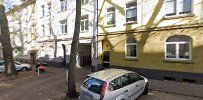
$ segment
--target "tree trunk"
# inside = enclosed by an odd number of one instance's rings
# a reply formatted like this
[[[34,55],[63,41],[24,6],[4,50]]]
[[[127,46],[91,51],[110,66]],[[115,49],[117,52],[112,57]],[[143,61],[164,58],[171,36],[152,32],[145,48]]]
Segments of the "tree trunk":
[[[1,35],[0,38],[3,50],[3,57],[5,65],[5,68],[6,72],[5,70],[6,75],[10,76],[12,75],[16,75],[17,73],[16,69],[15,68],[12,52],[12,48],[10,42],[10,35],[8,26],[8,22],[4,11],[5,11],[5,9],[3,5],[1,4],[0,5],[0,16],[2,16],[0,20],[1,31]],[[2,2],[2,0],[0,0],[0,2]]]
[[[75,26],[73,38],[71,48],[70,57],[68,69],[68,94],[69,96],[73,96],[73,97],[77,96],[76,89],[75,78],[75,74],[76,60],[76,56],[78,51],[79,35],[80,31],[80,27],[81,11],[81,0],[75,0],[76,2],[76,11],[75,22]]]

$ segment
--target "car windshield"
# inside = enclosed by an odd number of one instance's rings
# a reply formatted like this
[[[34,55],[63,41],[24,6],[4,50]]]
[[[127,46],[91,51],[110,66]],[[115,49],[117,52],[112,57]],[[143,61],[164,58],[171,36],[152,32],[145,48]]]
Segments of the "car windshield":
[[[88,79],[87,77],[84,83],[83,82],[83,87],[84,87],[93,92],[99,94],[101,93],[102,88],[104,81],[102,81],[98,79],[92,77],[88,77]]]

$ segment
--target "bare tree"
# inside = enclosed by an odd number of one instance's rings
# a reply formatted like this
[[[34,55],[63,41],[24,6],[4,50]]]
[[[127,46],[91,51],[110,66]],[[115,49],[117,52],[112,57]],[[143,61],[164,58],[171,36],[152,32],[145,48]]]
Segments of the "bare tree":
[[[75,73],[76,59],[76,55],[78,51],[79,35],[80,31],[80,27],[81,13],[81,0],[75,0],[76,2],[76,10],[75,23],[75,27],[73,37],[71,48],[70,57],[68,68],[68,92],[67,94],[72,97],[76,97],[77,95],[76,90],[75,77]]]
[[[0,0],[0,21],[1,33],[0,31],[1,35],[0,38],[3,50],[3,57],[5,65],[5,68],[6,72],[5,70],[6,75],[10,76],[12,75],[16,75],[17,73],[14,63],[12,52],[12,48],[10,42],[10,36],[8,24],[8,21],[5,14],[5,8],[3,4],[3,0]]]

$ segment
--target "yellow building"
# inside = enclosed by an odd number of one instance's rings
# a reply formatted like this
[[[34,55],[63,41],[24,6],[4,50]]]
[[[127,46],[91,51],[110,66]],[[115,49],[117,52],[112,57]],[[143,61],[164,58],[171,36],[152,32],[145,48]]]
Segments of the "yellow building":
[[[98,46],[99,64],[103,65],[103,67],[111,67],[126,68],[135,71],[151,78],[164,79],[170,79],[174,80],[194,82],[203,84],[203,4],[202,0],[99,0],[98,5],[99,12],[98,13],[99,20],[98,27]]]

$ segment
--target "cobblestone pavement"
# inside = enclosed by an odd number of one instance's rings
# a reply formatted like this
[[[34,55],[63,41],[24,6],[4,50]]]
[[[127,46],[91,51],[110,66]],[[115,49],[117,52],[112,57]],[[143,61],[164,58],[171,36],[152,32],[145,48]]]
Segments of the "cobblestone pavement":
[[[77,98],[73,99],[66,97],[65,98],[66,84],[66,77],[65,73],[66,73],[65,69],[61,68],[49,68],[47,73],[40,75],[40,77],[37,77],[37,73],[33,74],[33,76],[11,80],[0,82],[0,100],[77,100]],[[138,100],[203,100],[203,98],[202,98],[195,96],[182,95],[180,94],[169,92],[171,93],[151,90],[148,96],[142,96],[137,99]],[[76,81],[77,89],[79,92],[79,87],[80,85],[83,81],[86,76],[87,75],[91,73],[87,68],[76,69]],[[160,81],[152,80],[152,86],[156,85],[155,81],[158,83]],[[165,84],[167,83],[166,81]]]

